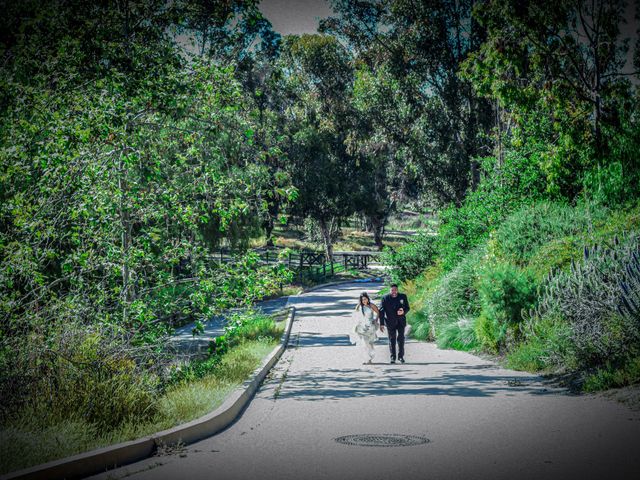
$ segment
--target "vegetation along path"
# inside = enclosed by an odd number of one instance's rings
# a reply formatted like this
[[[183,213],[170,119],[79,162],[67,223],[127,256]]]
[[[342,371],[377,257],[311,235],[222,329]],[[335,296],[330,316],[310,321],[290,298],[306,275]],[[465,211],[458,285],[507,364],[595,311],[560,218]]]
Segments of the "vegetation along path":
[[[620,473],[640,471],[637,439],[640,434],[640,415],[617,403],[595,396],[577,396],[544,384],[540,377],[504,369],[491,362],[463,352],[437,349],[433,344],[411,341],[407,344],[407,364],[389,365],[386,339],[379,340],[373,365],[360,365],[357,349],[347,341],[348,320],[359,292],[365,288],[372,292],[381,285],[352,283],[324,288],[290,299],[298,310],[289,348],[238,421],[222,433],[198,443],[95,477],[147,479],[169,478],[216,479],[278,478],[283,479],[316,478],[382,479],[515,478],[603,478],[606,474],[619,473],[615,478],[633,478]],[[417,445],[385,447],[365,446],[340,443],[335,438],[360,434],[394,434],[408,437],[387,437],[386,441],[414,440]],[[370,442],[382,441],[386,438],[369,438]]]

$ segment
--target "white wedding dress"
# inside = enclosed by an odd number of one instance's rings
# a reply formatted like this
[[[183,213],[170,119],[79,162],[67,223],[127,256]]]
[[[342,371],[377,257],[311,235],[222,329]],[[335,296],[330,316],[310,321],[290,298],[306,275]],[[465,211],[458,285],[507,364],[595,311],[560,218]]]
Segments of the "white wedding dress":
[[[374,356],[374,344],[377,338],[376,333],[378,326],[377,320],[378,316],[369,306],[362,306],[358,305],[352,315],[352,326],[349,333],[349,337],[352,344],[356,344],[359,348],[364,363],[370,362]]]

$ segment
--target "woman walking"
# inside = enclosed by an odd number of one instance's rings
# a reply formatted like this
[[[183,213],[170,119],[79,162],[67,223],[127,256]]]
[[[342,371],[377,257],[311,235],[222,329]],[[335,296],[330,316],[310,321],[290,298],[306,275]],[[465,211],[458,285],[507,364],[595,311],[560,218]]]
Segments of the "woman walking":
[[[352,315],[353,326],[350,331],[349,335],[351,343],[358,345],[362,356],[363,364],[371,364],[374,356],[374,344],[376,340],[376,332],[379,327],[378,319],[379,315],[379,310],[377,306],[371,302],[368,293],[364,292],[359,296],[359,301]]]

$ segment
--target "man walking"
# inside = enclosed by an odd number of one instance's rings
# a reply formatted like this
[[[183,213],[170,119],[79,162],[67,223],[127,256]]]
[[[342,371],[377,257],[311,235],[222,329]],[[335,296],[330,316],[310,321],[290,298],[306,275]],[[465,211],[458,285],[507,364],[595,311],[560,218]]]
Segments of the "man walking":
[[[406,324],[406,314],[410,309],[408,300],[405,294],[398,293],[398,288],[397,284],[392,284],[390,293],[384,296],[382,300],[379,316],[380,320],[380,329],[382,333],[386,324],[389,341],[390,355],[390,363],[395,363],[396,359],[396,340],[398,349],[398,359],[401,363],[405,363],[404,356],[404,335]]]

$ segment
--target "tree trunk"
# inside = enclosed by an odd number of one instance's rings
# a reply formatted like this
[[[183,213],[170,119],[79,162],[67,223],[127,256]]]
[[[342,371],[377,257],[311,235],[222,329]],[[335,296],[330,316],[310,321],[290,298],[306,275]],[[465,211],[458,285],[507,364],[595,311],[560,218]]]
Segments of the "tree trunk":
[[[268,247],[273,247],[274,245],[272,234],[274,227],[273,216],[272,218],[269,214],[269,218],[264,222],[263,227],[265,229],[266,237],[266,244],[264,244]]]
[[[385,220],[383,217],[374,215],[370,217],[371,225],[374,238],[374,242],[377,249],[381,251],[383,247],[383,243],[384,227]]]
[[[325,218],[319,219],[319,223],[323,239],[325,250],[325,254],[326,258],[329,263],[333,263],[333,247],[332,243],[331,232],[328,224]]]
[[[274,245],[272,234],[274,229],[275,224],[274,220],[277,216],[279,212],[280,208],[280,200],[276,198],[268,204],[267,211],[268,217],[263,224],[263,228],[265,229],[266,237],[266,246],[273,247]]]

